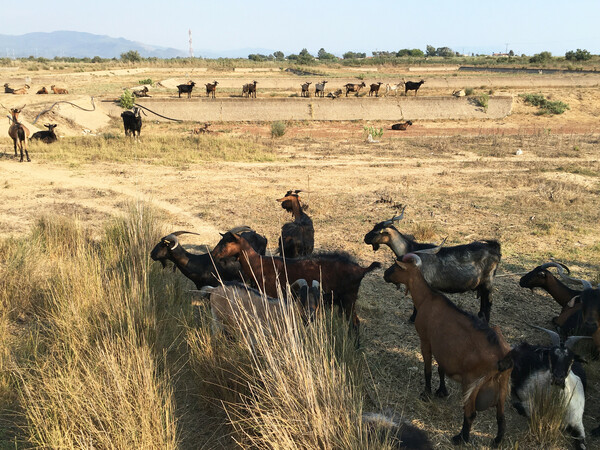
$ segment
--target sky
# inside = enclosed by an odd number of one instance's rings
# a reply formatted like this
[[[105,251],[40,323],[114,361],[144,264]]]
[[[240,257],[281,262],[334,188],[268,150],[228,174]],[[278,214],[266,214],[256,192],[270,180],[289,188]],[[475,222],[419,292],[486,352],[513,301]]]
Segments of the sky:
[[[369,1],[341,0],[300,1],[246,0],[197,1],[115,0],[90,1],[72,0],[29,0],[24,8],[11,8],[11,13],[0,15],[0,34],[18,35],[33,32],[46,32],[64,30],[79,31],[124,38],[147,44],[176,48],[188,52],[188,29],[192,30],[194,54],[201,57],[203,51],[219,52],[238,49],[282,50],[285,54],[296,53],[305,47],[314,55],[321,48],[338,55],[351,51],[370,53],[375,50],[396,51],[403,48],[449,47],[461,53],[488,53],[512,50],[517,54],[531,54],[548,51],[557,56],[578,48],[586,49],[595,54],[600,54],[600,0],[573,0],[569,2],[550,0],[508,0],[492,2],[486,0],[426,1],[373,0]]]

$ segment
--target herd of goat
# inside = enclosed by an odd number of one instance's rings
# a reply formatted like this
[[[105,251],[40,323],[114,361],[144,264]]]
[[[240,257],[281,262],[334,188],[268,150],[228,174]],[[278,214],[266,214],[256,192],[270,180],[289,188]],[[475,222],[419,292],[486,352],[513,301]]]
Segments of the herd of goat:
[[[384,280],[399,287],[403,284],[412,299],[414,310],[410,320],[414,323],[419,339],[424,364],[425,386],[422,398],[432,397],[432,358],[436,358],[440,382],[435,397],[447,397],[446,375],[461,384],[463,399],[463,427],[452,439],[454,444],[468,443],[472,424],[478,411],[496,407],[497,429],[494,445],[500,444],[505,432],[504,404],[512,388],[513,405],[520,414],[531,416],[532,403],[528,401],[536,389],[556,386],[567,404],[563,424],[572,437],[575,449],[585,449],[585,433],[582,421],[585,403],[586,378],[581,359],[574,349],[575,342],[591,338],[600,351],[600,291],[585,280],[571,278],[568,267],[556,262],[542,264],[521,278],[520,287],[545,289],[561,307],[561,313],[552,320],[558,332],[534,326],[550,335],[551,345],[534,345],[524,342],[510,348],[498,326],[490,326],[492,285],[501,259],[501,246],[496,240],[480,240],[457,246],[419,242],[395,228],[404,216],[404,209],[400,215],[378,223],[365,235],[364,241],[376,251],[384,244],[393,251],[397,259],[383,274]],[[345,252],[314,253],[314,225],[302,206],[298,190],[290,190],[279,201],[284,209],[292,214],[293,220],[282,227],[276,256],[266,256],[267,239],[247,226],[232,229],[224,234],[213,250],[205,254],[194,254],[182,248],[179,237],[189,231],[178,231],[163,237],[151,252],[151,258],[165,266],[168,260],[193,282],[210,305],[214,332],[235,328],[239,311],[244,310],[265,326],[278,318],[284,305],[297,305],[305,325],[309,325],[323,306],[336,306],[349,321],[351,333],[359,345],[359,321],[356,311],[359,287],[366,274],[382,266],[377,261],[364,268]],[[416,448],[432,448],[425,434],[405,423],[394,422],[377,414],[363,419],[388,422],[395,436]],[[479,314],[474,315],[457,307],[444,293],[460,293],[474,290],[480,299]],[[551,272],[556,267],[558,277],[567,282],[577,282],[582,289],[571,289]],[[600,426],[591,431],[593,435],[600,435]]]

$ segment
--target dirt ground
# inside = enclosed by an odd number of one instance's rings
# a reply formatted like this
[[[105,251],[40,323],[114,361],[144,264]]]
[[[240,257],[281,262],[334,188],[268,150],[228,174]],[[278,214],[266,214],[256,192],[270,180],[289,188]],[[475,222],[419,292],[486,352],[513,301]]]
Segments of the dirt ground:
[[[407,205],[406,218],[399,228],[425,240],[438,241],[448,235],[448,245],[479,239],[498,239],[502,244],[503,259],[496,285],[491,321],[500,326],[511,345],[525,339],[541,343],[547,340],[527,324],[546,326],[559,309],[549,296],[519,288],[518,275],[553,257],[560,259],[582,278],[593,279],[599,275],[600,203],[598,117],[600,113],[600,88],[577,79],[572,85],[556,87],[541,75],[537,86],[525,87],[532,77],[500,79],[494,88],[515,95],[536,90],[568,103],[571,109],[559,117],[537,116],[534,109],[516,97],[512,115],[500,121],[422,121],[398,135],[389,130],[390,122],[329,122],[289,123],[285,137],[278,141],[270,139],[270,123],[213,123],[216,138],[240,136],[258,140],[278,155],[274,162],[207,162],[178,167],[141,162],[78,164],[51,162],[32,153],[33,162],[20,164],[12,156],[12,143],[6,138],[0,139],[0,237],[15,236],[26,230],[42,214],[75,216],[92,229],[126,208],[130,201],[148,201],[163,211],[168,230],[185,229],[201,234],[184,239],[196,252],[217,243],[220,232],[245,223],[268,237],[270,249],[275,247],[280,228],[289,218],[275,200],[291,188],[306,190],[303,198],[315,225],[316,248],[347,250],[365,265],[379,260],[386,269],[393,261],[391,250],[382,247],[376,254],[362,240],[376,222],[392,217],[402,205]],[[417,399],[423,385],[418,338],[413,327],[407,321],[412,308],[410,299],[382,280],[383,270],[377,270],[364,278],[357,310],[361,321],[364,351],[374,386],[369,388],[367,404],[380,403],[383,408],[396,410],[426,430],[440,448],[451,448],[450,438],[462,424],[459,387],[450,383],[450,398],[426,403]],[[184,70],[179,74],[162,73],[157,70],[98,74],[59,74],[66,88],[80,93],[64,97],[89,108],[89,95],[98,87],[98,96],[115,97],[122,88],[150,75],[153,79],[188,78]],[[84,128],[95,134],[107,131],[119,133],[114,122],[73,108],[63,115],[62,106],[51,119],[60,123],[64,136],[81,135]],[[588,431],[600,422],[600,364],[596,360],[586,367],[591,376],[584,424]],[[505,448],[533,448],[526,435],[527,424],[507,405],[508,423]],[[496,432],[494,411],[479,414],[473,429],[473,448],[485,447]],[[27,108],[35,111],[58,97],[40,100],[33,94],[17,98],[0,93],[0,103],[7,107],[27,102]],[[368,145],[363,141],[365,124],[386,129],[380,143]],[[452,295],[458,305],[475,313],[479,306],[474,294]],[[476,86],[474,79],[427,74],[432,77],[453,79],[458,84]],[[158,135],[162,129],[148,121],[142,135]],[[49,84],[52,74],[40,73],[34,84]],[[440,95],[441,88],[429,89],[429,79],[421,94]],[[205,448],[228,447],[227,441],[204,443]],[[278,79],[279,74],[259,74],[259,80]],[[248,74],[231,75],[236,82],[252,77]],[[11,82],[22,79],[23,74],[15,72],[9,76]],[[196,124],[183,124],[177,129],[188,132]],[[600,440],[589,439],[589,448],[600,447]],[[523,86],[504,89],[518,80]],[[216,74],[201,74],[210,82]],[[30,123],[34,116],[31,112],[25,116]]]

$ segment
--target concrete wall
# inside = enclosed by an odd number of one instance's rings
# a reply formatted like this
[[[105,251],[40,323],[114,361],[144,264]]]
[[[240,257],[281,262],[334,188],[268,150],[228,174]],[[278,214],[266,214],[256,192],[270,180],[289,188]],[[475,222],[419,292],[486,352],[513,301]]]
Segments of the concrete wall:
[[[188,121],[210,122],[227,121],[264,121],[287,120],[399,120],[403,119],[418,120],[451,119],[498,119],[510,114],[512,106],[512,96],[490,97],[487,113],[477,105],[475,99],[467,97],[460,98],[448,97],[408,97],[393,98],[340,98],[335,100],[328,98],[259,98],[255,99],[235,98],[209,99],[205,98],[179,99],[138,99],[139,104],[167,117]],[[111,115],[119,116],[122,111],[117,105],[105,104]],[[151,114],[152,120],[165,120]]]

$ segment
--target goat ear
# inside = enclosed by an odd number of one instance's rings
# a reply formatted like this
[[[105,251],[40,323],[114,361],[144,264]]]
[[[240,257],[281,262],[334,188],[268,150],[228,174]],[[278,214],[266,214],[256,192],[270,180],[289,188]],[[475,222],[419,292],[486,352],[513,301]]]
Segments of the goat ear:
[[[574,306],[576,302],[580,297],[579,295],[575,296],[567,303],[567,305],[570,308],[574,307]]]

